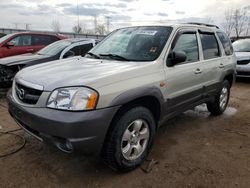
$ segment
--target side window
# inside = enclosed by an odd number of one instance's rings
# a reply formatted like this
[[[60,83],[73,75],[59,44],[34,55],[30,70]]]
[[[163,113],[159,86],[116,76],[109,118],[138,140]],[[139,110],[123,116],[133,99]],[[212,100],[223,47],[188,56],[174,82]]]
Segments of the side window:
[[[30,46],[31,44],[31,36],[29,35],[20,35],[22,36],[18,36],[14,38],[9,42],[12,43],[13,43],[15,47],[16,46]]]
[[[57,39],[57,38],[52,36],[40,35],[34,35],[33,38],[33,45],[48,45],[58,40]]]
[[[86,44],[78,46],[75,47],[70,50],[71,51],[73,51],[74,52],[76,56],[80,56],[78,55],[83,56],[93,47],[93,45],[91,42],[90,44]]]
[[[173,51],[180,51],[185,52],[187,57],[186,62],[194,62],[199,60],[199,51],[197,37],[195,33],[183,33],[185,34],[181,34],[177,40],[173,49]]]
[[[230,40],[225,33],[221,32],[217,32],[217,36],[218,34],[219,39],[221,42],[225,51],[225,54],[228,56],[233,54],[233,48]]]
[[[205,60],[208,59],[216,58],[220,56],[220,53],[218,44],[217,40],[215,36],[215,34],[211,33],[212,34],[208,33],[202,33],[200,34],[202,46],[204,58]]]

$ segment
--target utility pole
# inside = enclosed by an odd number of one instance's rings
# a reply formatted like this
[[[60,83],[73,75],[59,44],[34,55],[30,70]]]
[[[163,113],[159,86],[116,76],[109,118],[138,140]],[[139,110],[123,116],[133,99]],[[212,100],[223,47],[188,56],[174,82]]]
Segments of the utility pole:
[[[97,31],[97,15],[95,15],[94,18],[94,32],[96,35]]]
[[[107,22],[107,33],[109,33],[110,21],[111,17],[110,19],[110,16],[106,16]]]
[[[30,25],[32,24],[26,23],[25,26],[26,31],[30,30]]]
[[[79,14],[79,9],[78,0],[77,1],[77,31],[80,31],[80,27]]]

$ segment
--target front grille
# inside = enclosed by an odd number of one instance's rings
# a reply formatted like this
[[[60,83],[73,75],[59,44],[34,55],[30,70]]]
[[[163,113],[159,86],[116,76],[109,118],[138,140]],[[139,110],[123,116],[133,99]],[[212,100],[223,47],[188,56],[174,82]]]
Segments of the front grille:
[[[43,91],[27,87],[18,83],[16,83],[15,90],[16,90],[16,94],[19,100],[23,102],[23,103],[32,104],[36,104]]]
[[[250,63],[250,60],[238,60],[237,63],[239,65],[246,65]]]

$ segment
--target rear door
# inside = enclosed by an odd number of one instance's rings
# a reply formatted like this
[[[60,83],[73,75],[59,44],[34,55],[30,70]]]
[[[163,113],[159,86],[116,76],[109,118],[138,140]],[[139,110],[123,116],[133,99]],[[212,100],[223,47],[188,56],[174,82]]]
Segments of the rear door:
[[[203,86],[201,80],[203,71],[202,68],[202,64],[200,61],[200,56],[199,43],[198,39],[197,30],[182,30],[177,33],[173,41],[171,48],[170,53],[175,51],[176,52],[181,51],[186,53],[187,58],[185,62],[177,64],[172,67],[165,67],[166,79],[167,87],[165,95],[167,99],[167,111],[171,113],[187,107],[188,106],[200,100],[201,99]]]
[[[44,35],[39,35],[35,34],[37,35],[32,35],[32,49],[29,49],[34,52],[35,52],[52,43],[59,40],[57,39],[59,38],[54,37],[56,36]]]
[[[205,93],[213,94],[217,91],[221,74],[224,68],[224,61],[222,57],[222,52],[217,38],[214,32],[205,31],[199,30],[199,36],[202,48],[202,52],[201,56],[202,62],[203,76],[201,81],[203,82],[205,90]]]

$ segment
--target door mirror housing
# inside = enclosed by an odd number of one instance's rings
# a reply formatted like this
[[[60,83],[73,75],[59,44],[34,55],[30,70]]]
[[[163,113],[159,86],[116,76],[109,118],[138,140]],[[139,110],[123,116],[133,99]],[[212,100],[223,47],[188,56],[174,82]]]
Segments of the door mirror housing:
[[[66,52],[63,56],[63,58],[67,58],[75,56],[75,53],[74,52],[70,50],[71,51]]]
[[[15,46],[14,43],[9,42],[4,45],[8,48],[10,48]]]
[[[167,64],[168,67],[171,67],[179,63],[185,62],[187,58],[186,53],[183,51],[172,51],[169,55],[168,57]]]

